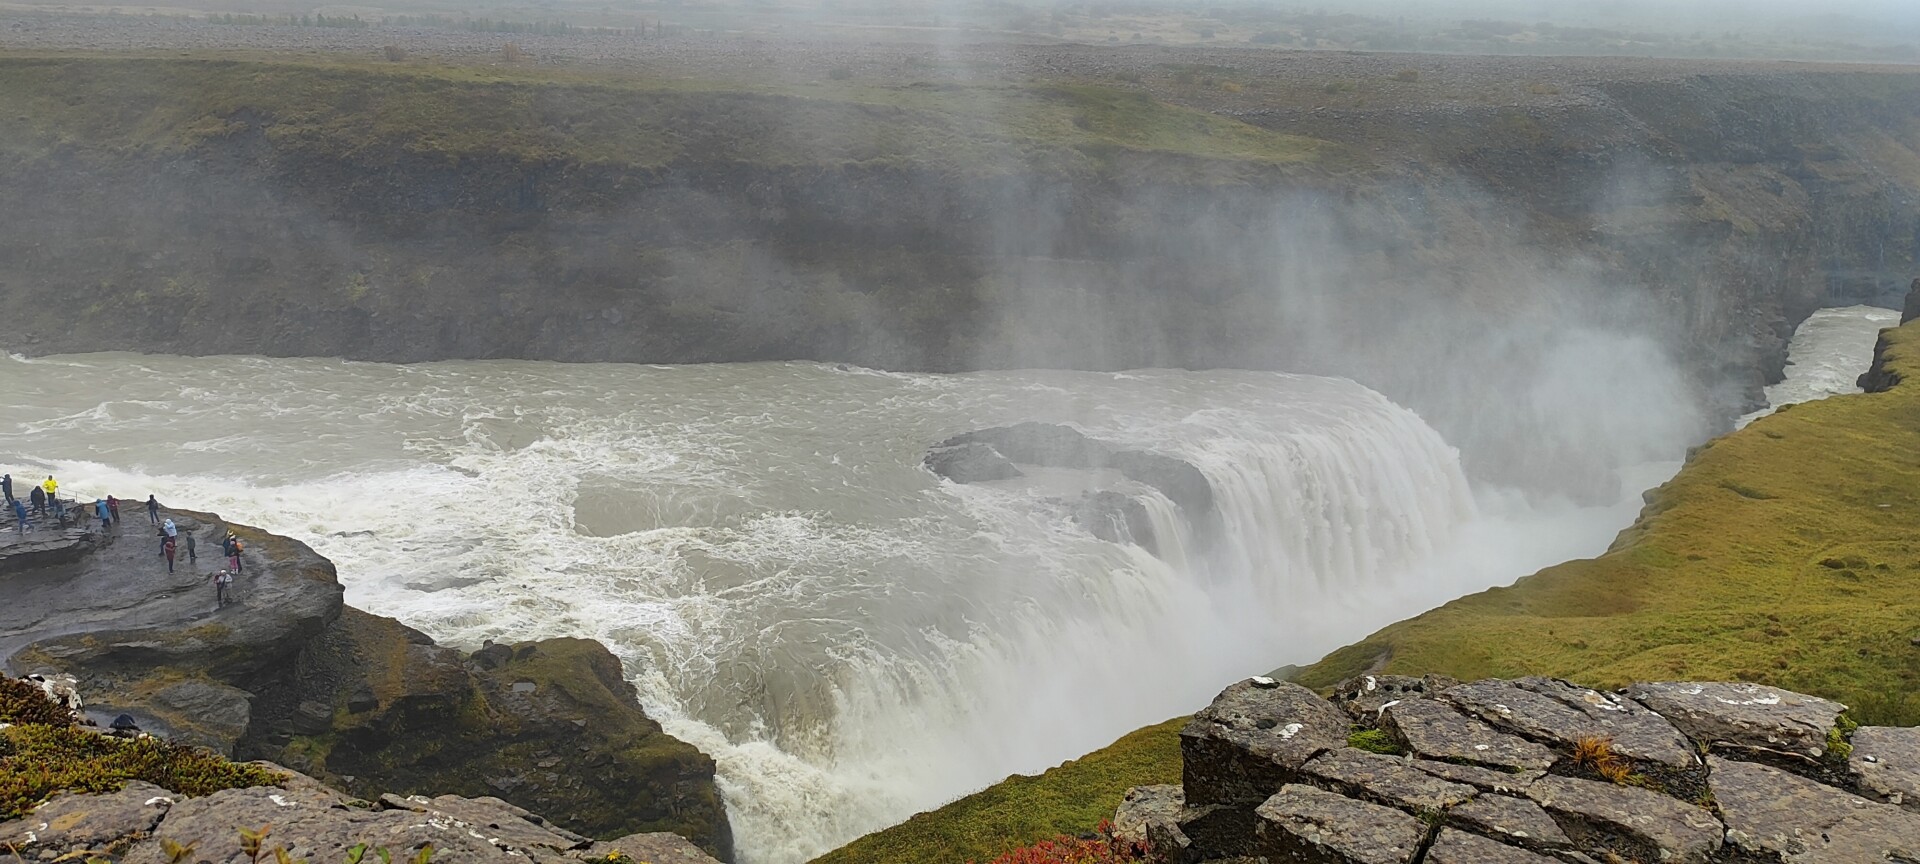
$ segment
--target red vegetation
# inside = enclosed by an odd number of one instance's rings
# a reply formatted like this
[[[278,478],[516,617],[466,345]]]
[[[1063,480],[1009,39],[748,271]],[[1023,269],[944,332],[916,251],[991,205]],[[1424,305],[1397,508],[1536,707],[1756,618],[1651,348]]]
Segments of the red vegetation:
[[[1084,839],[1065,835],[1014,850],[993,860],[990,864],[1129,864],[1145,860],[1146,850],[1143,844],[1121,842],[1113,839],[1111,823],[1103,821],[1092,839]]]

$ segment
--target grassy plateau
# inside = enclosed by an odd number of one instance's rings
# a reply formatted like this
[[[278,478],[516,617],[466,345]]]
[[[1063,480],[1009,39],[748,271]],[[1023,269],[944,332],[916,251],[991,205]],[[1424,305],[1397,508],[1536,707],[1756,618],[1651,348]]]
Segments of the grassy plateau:
[[[1394,624],[1298,673],[1294,680],[1321,689],[1361,673],[1444,674],[1465,680],[1544,674],[1604,689],[1644,680],[1752,680],[1841,700],[1862,724],[1920,725],[1920,440],[1920,322],[1884,333],[1885,369],[1909,382],[1882,393],[1837,397],[1791,407],[1699,448],[1675,478],[1652,493],[1639,519],[1601,557],[1565,563]],[[982,861],[1040,839],[1091,830],[1133,785],[1178,781],[1177,720],[1134,732],[1106,748],[1035,777],[1016,777],[817,858],[816,864],[858,864],[907,861],[942,864]]]

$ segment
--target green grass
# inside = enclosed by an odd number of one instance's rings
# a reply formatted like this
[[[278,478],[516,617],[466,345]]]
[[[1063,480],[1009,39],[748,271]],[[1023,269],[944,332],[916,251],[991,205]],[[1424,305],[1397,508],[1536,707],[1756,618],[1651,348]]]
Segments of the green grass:
[[[1017,776],[883,831],[871,834],[815,860],[815,864],[852,864],[856,862],[887,862],[891,864],[963,864],[988,861],[1019,846],[1089,830],[1112,815],[1125,791],[1133,785],[1180,782],[1178,731],[1185,717],[1131,733],[1108,747],[1034,777]]]
[[[1599,558],[1568,562],[1388,627],[1300,672],[1293,680],[1322,689],[1361,672],[1449,675],[1464,680],[1546,673],[1606,689],[1639,680],[1734,679],[1761,682],[1841,700],[1861,724],[1920,725],[1920,614],[1920,322],[1888,334],[1887,363],[1908,382],[1886,393],[1831,398],[1776,414],[1700,449],[1674,480],[1657,490],[1639,519]],[[1178,720],[1134,732],[1114,745],[1037,777],[1017,777],[821,857],[818,864],[981,861],[1045,835],[1087,830],[1112,813],[1126,787],[1174,781],[1179,775]]]
[[[54,793],[100,793],[118,791],[130,780],[146,781],[181,795],[198,796],[225,789],[277,784],[283,777],[253,765],[234,763],[208,751],[155,738],[124,740],[107,737],[76,727],[71,716],[43,698],[33,684],[0,676],[0,723],[18,724],[0,730],[0,822],[22,817]]]
[[[1033,167],[1064,171],[1100,169],[1114,153],[1245,164],[1261,170],[1316,161],[1340,151],[1324,142],[1274,132],[1135,94],[1082,83],[1050,86],[899,84],[694,80],[587,72],[425,64],[376,64],[324,58],[264,59],[15,55],[0,59],[0,116],[13,126],[0,145],[27,158],[76,151],[117,156],[180,153],[247,134],[255,126],[277,152],[351,160],[413,155],[447,162],[493,159],[636,169],[695,163],[740,163],[766,166],[880,164],[928,170],[998,173]]]

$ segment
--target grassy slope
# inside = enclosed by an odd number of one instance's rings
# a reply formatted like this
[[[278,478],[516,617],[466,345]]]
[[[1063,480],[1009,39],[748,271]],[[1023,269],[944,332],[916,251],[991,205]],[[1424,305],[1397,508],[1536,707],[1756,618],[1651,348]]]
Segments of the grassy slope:
[[[1273,166],[1316,161],[1334,150],[1324,142],[1277,133],[1111,88],[1069,82],[1030,87],[697,81],[573,71],[423,64],[377,64],[324,59],[146,58],[17,54],[0,59],[0,113],[33,134],[0,136],[0,156],[10,144],[18,157],[70,147],[127,154],[184,150],[244,129],[243,117],[266,117],[266,134],[278,148],[350,156],[364,152],[406,152],[459,158],[503,156],[526,161],[650,168],[685,162],[784,165],[872,163],[967,171],[1003,171],[1024,163],[1068,168],[1093,166],[1111,149]]]
[[[1866,723],[1920,724],[1920,646],[1920,566],[1920,322],[1890,332],[1886,364],[1908,382],[1886,393],[1834,398],[1786,410],[1701,448],[1676,478],[1658,490],[1639,520],[1600,558],[1569,562],[1398,623],[1331,655],[1295,678],[1318,688],[1370,669],[1412,674],[1438,672],[1463,679],[1546,673],[1606,688],[1636,680],[1705,679],[1754,680],[1841,699]],[[1135,732],[1113,745],[1035,778],[1018,777],[818,858],[819,864],[945,864],[987,859],[1048,833],[1084,831],[1112,811],[1126,787],[1178,778],[1177,721]]]

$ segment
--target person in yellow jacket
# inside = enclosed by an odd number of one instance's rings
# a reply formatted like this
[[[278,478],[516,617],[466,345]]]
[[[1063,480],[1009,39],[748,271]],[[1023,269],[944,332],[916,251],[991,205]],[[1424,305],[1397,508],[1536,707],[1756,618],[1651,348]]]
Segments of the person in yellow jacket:
[[[49,499],[53,499],[58,488],[58,484],[52,475],[49,475],[42,486]]]

